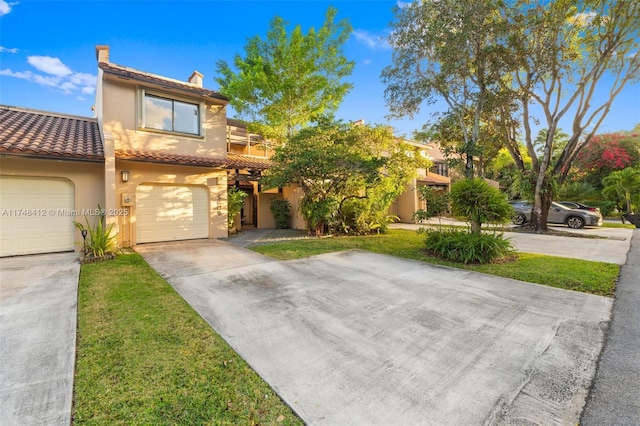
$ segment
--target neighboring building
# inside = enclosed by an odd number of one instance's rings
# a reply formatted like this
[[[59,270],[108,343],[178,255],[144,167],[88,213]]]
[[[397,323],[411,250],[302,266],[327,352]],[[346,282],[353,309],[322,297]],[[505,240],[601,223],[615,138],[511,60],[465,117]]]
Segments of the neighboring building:
[[[17,255],[74,250],[82,239],[79,232],[75,231],[74,220],[84,220],[78,216],[84,209],[96,209],[98,204],[104,205],[104,152],[97,120],[90,118],[48,113],[32,110],[0,106],[0,256]]]
[[[413,215],[416,210],[426,208],[425,202],[420,199],[419,187],[424,186],[432,186],[448,192],[451,183],[450,179],[447,175],[447,163],[437,143],[424,144],[408,141],[403,141],[418,148],[421,155],[429,159],[433,164],[430,169],[419,169],[416,177],[407,184],[407,190],[400,195],[392,205],[389,210],[389,214],[397,216],[401,222],[409,223],[414,222]]]

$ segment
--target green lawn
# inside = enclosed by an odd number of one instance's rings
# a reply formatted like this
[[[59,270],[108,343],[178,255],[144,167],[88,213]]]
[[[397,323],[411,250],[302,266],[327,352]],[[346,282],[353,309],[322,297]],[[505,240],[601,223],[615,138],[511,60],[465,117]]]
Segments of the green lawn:
[[[362,237],[340,237],[297,240],[257,246],[250,248],[257,252],[280,259],[293,259],[348,249],[359,249],[437,264],[466,269],[566,289],[607,296],[613,295],[620,267],[615,264],[524,253],[518,253],[515,261],[497,264],[471,265],[454,264],[428,255],[424,249],[424,236],[414,231],[393,229],[386,234]]]
[[[78,335],[73,417],[73,424],[122,425],[138,425],[303,424],[269,387],[155,271],[137,254],[124,254],[113,261],[84,265],[81,270],[78,309]]]
[[[634,224],[626,223],[625,224],[621,223],[603,222],[602,227],[607,228],[617,228],[634,229],[636,228]]]

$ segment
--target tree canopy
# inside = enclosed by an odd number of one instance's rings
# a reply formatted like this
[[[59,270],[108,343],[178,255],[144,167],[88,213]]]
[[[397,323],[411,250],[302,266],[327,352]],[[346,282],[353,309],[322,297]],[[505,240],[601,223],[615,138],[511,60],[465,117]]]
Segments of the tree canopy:
[[[532,0],[469,2],[445,0],[417,2],[398,10],[390,41],[394,49],[392,66],[384,71],[382,77],[387,84],[386,97],[393,114],[411,115],[440,96],[446,101],[452,113],[460,117],[459,123],[468,152],[474,155],[480,133],[480,122],[493,123],[498,117],[504,145],[522,172],[526,170],[518,134],[523,134],[525,150],[531,159],[534,199],[531,224],[536,230],[545,231],[547,212],[553,197],[553,186],[565,179],[576,156],[597,132],[616,97],[627,84],[637,83],[640,76],[640,2],[633,0],[558,0],[547,2]],[[565,146],[558,148],[555,140],[561,119],[571,123]],[[546,129],[546,138],[537,147],[533,128],[538,125]],[[474,116],[473,127],[464,122],[464,116]],[[536,117],[532,103],[542,112]]]
[[[424,103],[433,103],[438,98],[444,99],[449,108],[449,114],[454,117],[459,128],[464,145],[460,150],[466,158],[465,176],[473,177],[473,158],[477,153],[477,148],[480,137],[480,121],[486,109],[498,99],[496,88],[502,74],[500,60],[505,58],[505,23],[496,12],[501,5],[501,0],[488,0],[480,2],[462,2],[455,0],[442,0],[437,2],[425,1],[412,3],[405,7],[396,9],[396,16],[389,39],[393,48],[392,65],[383,70],[382,77],[387,86],[385,96],[393,116],[415,115]]]
[[[380,220],[380,214],[385,215],[392,202],[405,188],[408,181],[415,176],[417,167],[427,167],[427,161],[417,153],[415,148],[396,139],[387,127],[362,125],[340,122],[323,121],[319,124],[302,129],[285,144],[277,148],[272,160],[275,164],[264,177],[262,183],[265,188],[283,187],[296,183],[303,191],[304,195],[299,208],[310,229],[321,235],[326,225],[332,227],[334,231],[347,233],[357,228],[357,221]],[[361,232],[372,223],[361,223],[356,232]],[[355,216],[369,215],[369,219]]]
[[[281,142],[318,117],[334,113],[344,97],[353,85],[343,80],[352,73],[354,63],[344,57],[343,46],[353,29],[347,20],[335,21],[337,10],[330,7],[326,13],[324,24],[317,31],[312,27],[305,34],[299,25],[288,32],[286,22],[278,16],[273,19],[265,39],[258,36],[249,39],[245,47],[245,56],[236,55],[232,67],[222,60],[217,62],[217,79],[221,93],[230,98],[230,103],[242,118],[249,122],[252,130],[270,138]]]

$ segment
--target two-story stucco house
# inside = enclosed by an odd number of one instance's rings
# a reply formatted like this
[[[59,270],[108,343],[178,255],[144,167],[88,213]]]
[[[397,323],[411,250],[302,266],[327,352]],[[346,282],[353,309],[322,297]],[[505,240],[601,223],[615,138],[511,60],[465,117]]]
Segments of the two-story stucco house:
[[[116,222],[121,243],[126,246],[147,242],[200,238],[227,237],[226,212],[226,138],[226,107],[228,100],[219,93],[203,88],[201,75],[195,70],[186,83],[110,63],[108,46],[98,46],[96,50],[98,62],[98,78],[95,109],[104,147],[104,173],[105,211],[115,213],[109,219]]]
[[[202,75],[196,71],[184,82],[114,64],[110,60],[108,46],[96,46],[98,73],[94,119],[4,106],[0,107],[0,256],[72,250],[82,239],[72,222],[94,217],[99,204],[107,216],[107,221],[115,224],[120,244],[128,246],[147,242],[227,237],[227,188],[230,183],[250,192],[244,219],[255,225],[262,220],[267,227],[272,220],[266,202],[258,209],[260,200],[281,196],[277,193],[260,195],[257,182],[261,171],[269,167],[265,145],[237,139],[238,123],[227,123],[226,108],[228,100],[221,94],[203,87]]]

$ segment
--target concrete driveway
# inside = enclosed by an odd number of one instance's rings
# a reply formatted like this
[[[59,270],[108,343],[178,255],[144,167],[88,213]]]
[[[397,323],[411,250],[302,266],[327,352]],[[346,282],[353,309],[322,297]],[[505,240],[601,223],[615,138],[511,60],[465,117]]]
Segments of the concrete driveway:
[[[71,414],[76,336],[77,289],[80,267],[77,253],[54,254],[0,258],[0,425],[70,425]]]
[[[612,299],[359,251],[347,251],[291,261],[277,261],[221,241],[199,241],[142,245],[135,248],[193,306],[308,424],[427,425],[534,424],[559,425],[577,424],[593,376],[610,316]]]

